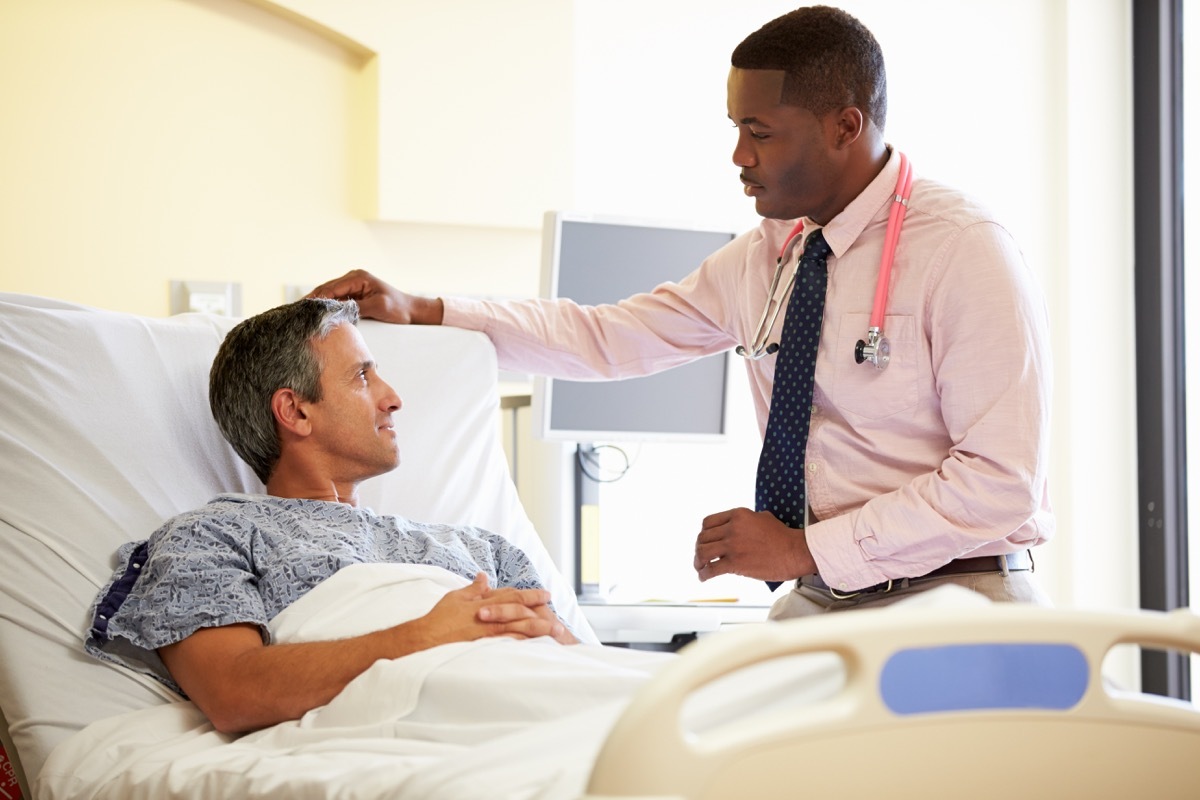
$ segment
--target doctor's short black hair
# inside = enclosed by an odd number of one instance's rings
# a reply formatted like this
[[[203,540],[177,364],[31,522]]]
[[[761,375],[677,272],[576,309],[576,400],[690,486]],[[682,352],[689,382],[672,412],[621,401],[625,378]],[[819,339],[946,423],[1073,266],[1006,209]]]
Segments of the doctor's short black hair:
[[[887,109],[886,73],[882,51],[873,34],[853,16],[842,10],[827,6],[812,6],[800,8],[771,21],[742,41],[732,54],[732,66],[739,69],[758,70],[783,70],[786,74],[781,102],[807,108],[819,117],[845,106],[856,106],[882,132],[885,125]]]

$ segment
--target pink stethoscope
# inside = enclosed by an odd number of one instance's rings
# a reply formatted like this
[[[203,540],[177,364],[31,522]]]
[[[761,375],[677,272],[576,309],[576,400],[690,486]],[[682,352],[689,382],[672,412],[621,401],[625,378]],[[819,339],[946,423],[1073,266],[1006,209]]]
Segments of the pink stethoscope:
[[[873,307],[866,338],[855,343],[855,363],[871,362],[879,371],[885,369],[890,360],[890,344],[882,330],[890,281],[890,274],[912,187],[912,167],[906,156],[899,152],[900,172],[890,210],[878,275]],[[800,266],[799,259],[780,295],[778,291],[784,265],[784,256],[790,244],[805,226],[801,220],[788,236],[781,251],[765,305],[754,340],[749,348],[739,344],[734,352],[756,361],[778,351],[778,342],[768,344],[768,340],[786,298],[794,286]]]

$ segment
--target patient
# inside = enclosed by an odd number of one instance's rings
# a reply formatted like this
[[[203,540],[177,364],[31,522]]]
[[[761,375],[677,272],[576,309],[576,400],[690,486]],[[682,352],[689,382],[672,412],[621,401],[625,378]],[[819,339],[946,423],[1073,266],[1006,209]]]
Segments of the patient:
[[[356,327],[359,312],[354,301],[302,300],[244,320],[229,333],[216,356],[210,375],[210,405],[224,436],[265,484],[267,495],[220,495],[200,509],[170,519],[146,541],[122,545],[113,579],[97,596],[87,649],[92,655],[149,673],[193,700],[220,732],[244,732],[292,719],[328,702],[353,679],[380,659],[392,659],[443,644],[500,636],[519,638],[550,637],[564,644],[577,641],[556,614],[529,558],[501,536],[477,529],[418,523],[394,516],[380,516],[358,506],[358,484],[395,468],[400,458],[391,416],[401,409],[401,400],[381,376]],[[271,644],[268,621],[342,567],[363,563],[423,564],[441,567],[472,582],[447,593],[423,616],[367,635],[298,644]]]

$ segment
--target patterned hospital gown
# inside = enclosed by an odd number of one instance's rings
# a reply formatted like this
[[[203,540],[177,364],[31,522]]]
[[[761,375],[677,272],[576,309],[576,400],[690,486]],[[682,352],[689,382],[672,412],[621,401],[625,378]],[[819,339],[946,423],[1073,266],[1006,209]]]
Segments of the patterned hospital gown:
[[[406,563],[439,566],[470,580],[480,570],[488,574],[490,586],[536,588],[543,586],[532,563],[520,549],[500,536],[477,528],[418,523],[341,503],[252,495],[222,494],[201,508],[172,518],[143,542],[126,543],[118,551],[118,567],[93,604],[91,629],[84,648],[93,656],[149,674],[179,692],[155,652],[157,648],[180,641],[201,628],[243,623],[257,624],[269,644],[268,621],[343,566],[365,563]]]

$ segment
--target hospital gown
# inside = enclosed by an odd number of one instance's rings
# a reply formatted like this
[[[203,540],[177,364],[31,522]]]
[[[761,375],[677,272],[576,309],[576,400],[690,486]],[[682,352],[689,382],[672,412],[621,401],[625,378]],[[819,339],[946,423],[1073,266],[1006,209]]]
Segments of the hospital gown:
[[[153,676],[182,695],[156,654],[157,648],[180,641],[201,628],[246,623],[258,625],[265,642],[270,643],[269,620],[341,568],[352,564],[395,563],[437,566],[468,579],[484,571],[492,587],[543,588],[535,568],[524,552],[501,536],[477,528],[420,523],[340,503],[259,495],[224,494],[196,510],[172,518],[145,541],[128,543],[119,548],[117,569],[92,606],[92,625],[84,648],[91,655]]]

